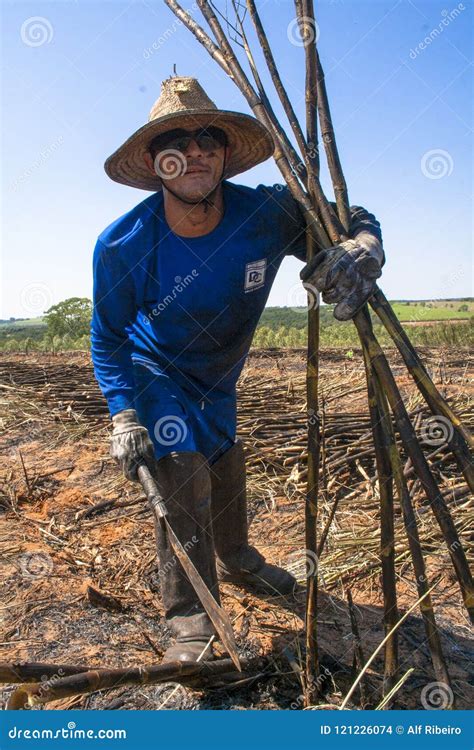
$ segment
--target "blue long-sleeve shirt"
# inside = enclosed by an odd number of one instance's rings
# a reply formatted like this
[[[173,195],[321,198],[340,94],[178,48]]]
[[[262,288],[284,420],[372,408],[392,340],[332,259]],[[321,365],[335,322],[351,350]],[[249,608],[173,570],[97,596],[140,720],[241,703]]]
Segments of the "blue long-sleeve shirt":
[[[298,205],[284,185],[248,187],[224,181],[224,215],[216,228],[205,236],[181,238],[171,230],[165,218],[162,191],[154,193],[109,226],[99,235],[94,253],[93,266],[94,283],[91,334],[92,358],[95,374],[112,416],[123,409],[134,407],[133,362],[152,362],[154,367],[167,374],[194,398],[203,399],[214,393],[232,393],[247,356],[255,329],[264,308],[278,269],[285,255],[293,255],[305,261],[305,220]],[[378,220],[359,206],[352,209],[351,235],[367,228],[381,238]]]

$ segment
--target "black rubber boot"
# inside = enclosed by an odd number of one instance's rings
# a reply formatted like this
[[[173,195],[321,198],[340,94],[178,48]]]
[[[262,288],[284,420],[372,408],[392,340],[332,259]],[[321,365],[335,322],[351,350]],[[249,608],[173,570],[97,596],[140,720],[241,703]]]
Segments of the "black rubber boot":
[[[219,596],[212,531],[211,510],[211,486],[207,461],[200,452],[173,452],[154,462],[153,473],[158,489],[164,500],[172,527],[195,566],[219,604]],[[162,597],[165,609],[166,620],[176,639],[175,643],[166,650],[163,661],[197,661],[215,630],[183,568],[171,549],[163,524],[155,519],[155,528],[157,544]],[[213,659],[212,645],[209,645],[200,661]]]
[[[220,581],[234,583],[249,590],[276,596],[286,596],[292,593],[297,580],[284,569],[266,562],[260,552],[248,543],[248,531],[245,458],[241,441],[237,440],[232,447],[221,456],[210,468],[212,491],[212,519],[215,549],[217,556],[217,573]]]

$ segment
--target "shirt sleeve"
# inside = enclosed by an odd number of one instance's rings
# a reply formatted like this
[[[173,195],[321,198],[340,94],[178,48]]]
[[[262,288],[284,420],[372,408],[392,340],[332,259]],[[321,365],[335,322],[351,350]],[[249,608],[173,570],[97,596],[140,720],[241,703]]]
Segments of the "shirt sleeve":
[[[292,255],[306,263],[306,224],[303,212],[298,202],[293,197],[287,186],[277,184],[263,189],[277,202],[283,246],[284,255]],[[374,215],[361,206],[350,206],[351,220],[349,235],[352,239],[360,232],[366,231],[373,235],[383,244],[380,224]],[[333,209],[337,211],[336,203],[330,202]]]
[[[281,251],[282,255],[293,255],[304,261],[306,257],[306,222],[300,205],[293,197],[289,188],[282,184],[275,184],[271,186],[260,185],[257,189],[261,190],[269,200],[273,209],[272,215],[275,219],[274,230],[279,232]]]
[[[108,248],[97,239],[93,260],[93,311],[91,325],[91,353],[95,376],[101,390],[107,401],[111,416],[126,408],[134,408],[134,391],[133,368],[131,357],[131,343],[128,336],[127,328],[136,317],[135,289],[132,276],[120,257],[116,248]]]

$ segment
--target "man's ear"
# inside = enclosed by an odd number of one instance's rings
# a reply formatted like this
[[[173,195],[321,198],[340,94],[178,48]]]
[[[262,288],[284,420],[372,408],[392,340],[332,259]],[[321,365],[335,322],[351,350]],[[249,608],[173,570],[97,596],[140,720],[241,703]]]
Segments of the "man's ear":
[[[148,151],[144,153],[144,160],[147,167],[153,176],[156,176],[156,173],[154,165],[154,161],[150,153]]]

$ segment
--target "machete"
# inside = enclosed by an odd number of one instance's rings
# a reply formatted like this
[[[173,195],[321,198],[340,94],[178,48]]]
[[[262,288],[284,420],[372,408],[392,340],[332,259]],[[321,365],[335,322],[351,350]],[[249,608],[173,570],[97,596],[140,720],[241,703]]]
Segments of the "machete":
[[[217,602],[205,583],[173,529],[170,523],[165,503],[159,492],[156,484],[147,465],[142,462],[137,469],[138,477],[145,493],[149,504],[160,523],[164,523],[169,542],[195,590],[201,602],[237,669],[242,672],[237,650],[237,646],[229,617],[225,611]]]

